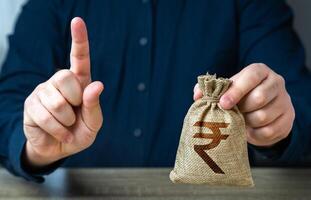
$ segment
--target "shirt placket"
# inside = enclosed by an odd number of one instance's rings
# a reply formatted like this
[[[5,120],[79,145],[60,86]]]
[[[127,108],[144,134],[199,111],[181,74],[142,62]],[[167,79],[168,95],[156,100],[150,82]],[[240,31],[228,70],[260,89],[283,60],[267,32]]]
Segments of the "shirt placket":
[[[137,30],[135,36],[134,51],[136,55],[132,62],[133,69],[135,69],[133,76],[135,77],[133,91],[134,95],[132,96],[137,100],[133,103],[135,106],[135,110],[133,114],[134,117],[131,124],[131,131],[132,137],[136,146],[133,146],[133,148],[137,148],[138,164],[143,166],[144,160],[144,154],[146,150],[144,145],[144,141],[148,139],[150,132],[148,132],[146,124],[148,119],[148,98],[150,77],[152,45],[152,1],[148,0],[140,0],[140,16],[142,17],[137,18]]]

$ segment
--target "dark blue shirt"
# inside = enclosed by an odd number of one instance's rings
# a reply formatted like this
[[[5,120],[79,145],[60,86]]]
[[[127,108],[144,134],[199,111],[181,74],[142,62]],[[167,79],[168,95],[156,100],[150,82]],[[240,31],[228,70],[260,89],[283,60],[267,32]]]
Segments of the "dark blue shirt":
[[[305,67],[304,50],[292,28],[292,12],[282,0],[198,0],[194,1],[178,0],[134,0],[130,1],[118,0],[31,0],[23,9],[14,33],[9,39],[10,47],[0,80],[0,162],[13,173],[31,180],[41,180],[39,174],[33,174],[22,167],[21,156],[25,142],[23,130],[23,104],[26,98],[38,84],[45,81],[55,73],[58,68],[68,68],[71,41],[70,30],[70,20],[76,16],[81,16],[87,23],[90,42],[92,73],[93,80],[102,80],[106,88],[101,100],[104,116],[104,124],[94,144],[88,149],[65,160],[63,166],[96,167],[133,166],[172,166],[174,162],[183,120],[188,108],[192,103],[193,87],[196,82],[196,77],[207,72],[214,73],[224,77],[230,77],[249,64],[256,62],[263,62],[285,78],[287,88],[292,98],[296,111],[296,118],[291,135],[273,157],[275,163],[298,163],[303,161],[310,144],[311,108],[311,78]],[[254,148],[249,149],[252,164],[254,164]],[[264,155],[269,155],[278,148],[274,147],[265,151]]]

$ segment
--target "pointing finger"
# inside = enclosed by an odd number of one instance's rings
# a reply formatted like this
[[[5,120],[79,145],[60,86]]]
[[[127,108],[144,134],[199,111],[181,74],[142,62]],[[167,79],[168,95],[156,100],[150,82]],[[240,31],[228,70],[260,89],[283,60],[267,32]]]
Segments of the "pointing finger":
[[[91,79],[90,70],[90,61],[89,46],[88,35],[86,25],[84,21],[81,18],[77,17],[71,21],[71,29],[72,41],[71,52],[70,56],[71,66],[70,70],[75,74],[80,81],[82,85],[83,89],[86,85],[90,83]]]

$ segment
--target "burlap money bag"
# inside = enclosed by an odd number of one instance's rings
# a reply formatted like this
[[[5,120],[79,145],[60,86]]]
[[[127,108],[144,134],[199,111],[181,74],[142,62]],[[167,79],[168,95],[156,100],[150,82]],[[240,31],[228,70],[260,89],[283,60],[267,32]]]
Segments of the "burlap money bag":
[[[184,120],[183,127],[177,152],[174,169],[170,172],[170,179],[175,183],[205,184],[212,185],[253,186],[253,180],[251,175],[248,157],[246,136],[245,131],[246,131],[244,119],[237,106],[230,110],[222,110],[218,103],[221,96],[229,87],[231,83],[230,79],[218,78],[214,75],[207,75],[198,76],[198,81],[199,87],[203,93],[203,97],[199,100],[195,101],[190,108]]]

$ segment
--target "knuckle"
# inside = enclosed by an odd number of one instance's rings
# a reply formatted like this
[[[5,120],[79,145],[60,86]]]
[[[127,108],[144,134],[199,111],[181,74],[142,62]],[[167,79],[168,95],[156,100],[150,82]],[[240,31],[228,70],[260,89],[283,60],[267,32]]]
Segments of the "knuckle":
[[[42,97],[46,96],[46,90],[44,88],[40,88],[39,91],[38,89],[35,95],[41,100],[42,100]]]
[[[271,90],[276,91],[278,91],[280,87],[281,84],[280,83],[277,79],[275,82],[274,80],[271,84]]]
[[[250,71],[255,72],[265,70],[267,69],[267,66],[263,63],[254,63],[250,65],[249,66],[249,70],[252,70]]]
[[[253,70],[258,73],[261,73],[270,69],[268,67],[266,64],[262,63],[254,63],[253,66]]]
[[[261,91],[257,91],[255,92],[254,92],[253,96],[253,100],[256,107],[260,107],[264,105],[266,102],[267,98],[265,94]]]
[[[256,67],[259,69],[263,70],[267,70],[268,68],[266,64],[262,63],[255,63]]]
[[[265,140],[272,140],[275,133],[275,128],[271,126],[272,127],[265,127],[265,128],[262,133],[262,138]]]
[[[256,83],[260,81],[261,73],[261,72],[257,70],[255,71],[251,73],[250,72],[249,79],[251,82],[256,82]]]
[[[50,123],[51,121],[51,116],[46,114],[42,114],[39,119],[40,124],[45,125]]]
[[[32,99],[31,95],[27,97],[24,102],[24,109],[28,108],[31,104]]]
[[[281,86],[284,86],[285,84],[285,78],[284,80],[283,76],[279,75],[277,75],[277,84]]]
[[[37,86],[34,91],[38,92],[44,89],[45,87],[45,83],[41,83],[38,85]]]
[[[258,125],[262,125],[266,123],[267,122],[268,116],[266,112],[262,111],[257,111],[256,118],[256,122],[257,120]]]
[[[79,53],[71,53],[71,57],[73,57],[78,60],[83,60],[87,58],[89,54],[88,50],[87,52]]]
[[[254,63],[248,66],[246,70],[247,70],[247,71],[250,75],[250,79],[251,81],[255,81],[257,82],[261,80],[261,77],[265,77],[266,72],[270,71],[269,70],[269,68],[263,63]]]
[[[250,65],[251,66],[245,68],[244,73],[244,74],[248,74],[250,81],[256,81],[258,78],[259,77],[258,74],[259,73],[257,68],[255,64],[254,64]]]
[[[74,47],[70,53],[70,56],[75,58],[79,60],[81,60],[87,58],[89,55],[89,43],[87,42],[75,42],[75,49]]]
[[[29,95],[31,96],[27,97],[24,103],[24,112],[25,112],[31,116],[35,114],[37,112],[33,112],[35,111],[35,106],[36,108],[37,104],[34,100],[34,99],[33,95]]]
[[[55,75],[54,79],[56,83],[60,86],[65,83],[69,80],[72,79],[73,75],[74,76],[72,72],[70,70],[66,69],[61,69],[63,70],[58,71]]]
[[[50,101],[50,105],[52,110],[58,112],[64,110],[64,109],[67,105],[67,103],[65,99],[59,99],[57,100],[52,100]]]

